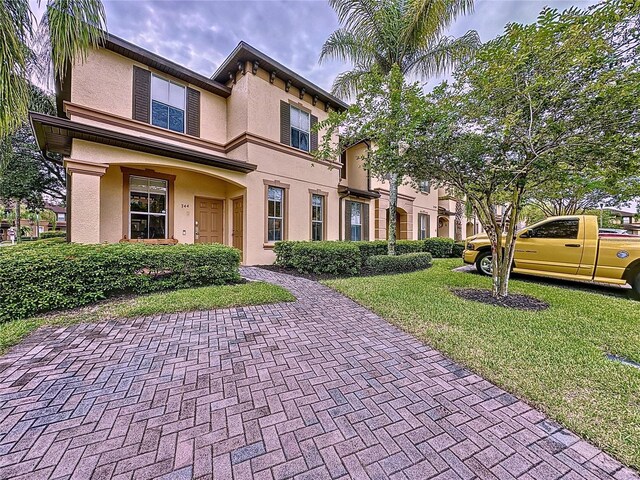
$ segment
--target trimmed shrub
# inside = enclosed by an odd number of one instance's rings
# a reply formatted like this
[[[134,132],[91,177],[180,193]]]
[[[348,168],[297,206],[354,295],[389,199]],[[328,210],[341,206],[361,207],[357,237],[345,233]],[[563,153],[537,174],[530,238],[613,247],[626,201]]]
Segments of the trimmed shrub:
[[[451,257],[456,258],[461,258],[463,254],[463,252],[465,248],[465,244],[462,242],[455,242],[452,249]]]
[[[298,241],[277,241],[274,247],[274,251],[276,258],[275,264],[284,267],[293,267],[293,254],[292,250],[295,245],[302,242]]]
[[[396,255],[402,255],[410,253],[424,252],[425,245],[424,241],[416,240],[398,240],[396,243]]]
[[[373,241],[356,241],[350,242],[357,246],[360,252],[361,257],[363,264],[368,257],[375,255],[383,255],[387,254],[387,242],[383,240],[377,240]]]
[[[397,273],[408,272],[425,269],[431,266],[432,262],[432,257],[430,253],[426,252],[416,252],[402,255],[388,256],[390,255],[378,255],[369,257],[365,264],[365,269],[368,273],[377,274]]]
[[[43,239],[58,238],[66,238],[66,232],[62,231],[45,231],[47,232],[42,232],[39,237],[40,239],[45,240]]]
[[[432,257],[437,258],[446,258],[451,256],[454,243],[454,240],[450,238],[436,237],[431,238],[424,239],[424,247],[423,251],[431,253]]]
[[[295,269],[302,273],[306,273],[340,275],[354,275],[360,272],[361,265],[361,258],[359,248],[351,242],[326,241],[322,242],[297,242],[292,248],[292,264]]]
[[[53,242],[49,240],[19,247],[0,248],[0,322],[24,318],[46,311],[76,307],[89,304],[116,294],[127,293],[139,294],[171,289],[230,283],[240,281],[239,271],[240,251],[221,245],[183,245],[167,246],[136,244],[116,244],[84,245]]]

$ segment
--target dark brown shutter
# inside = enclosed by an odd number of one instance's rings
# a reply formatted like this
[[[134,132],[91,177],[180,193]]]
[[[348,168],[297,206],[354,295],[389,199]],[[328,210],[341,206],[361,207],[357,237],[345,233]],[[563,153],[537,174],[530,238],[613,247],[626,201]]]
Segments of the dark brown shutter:
[[[287,102],[281,101],[280,104],[280,140],[282,144],[290,145],[291,143],[290,111],[290,106]]]
[[[347,154],[346,150],[341,153],[341,166],[342,164],[341,173],[341,179],[346,179],[347,177]]]
[[[147,123],[150,123],[151,79],[151,71],[134,66],[133,69],[133,106],[132,119]]]
[[[345,223],[344,221],[345,229],[345,233],[344,238],[347,242],[351,240],[351,201],[346,201],[345,199],[344,203],[345,213]]]
[[[362,217],[363,215],[362,224],[362,240],[367,241],[369,241],[369,205],[367,204],[362,204]]]
[[[426,215],[426,238],[430,238],[430,215]]]
[[[191,136],[200,137],[200,91],[191,88],[187,88],[186,117],[186,133]]]
[[[318,118],[316,116],[312,115],[310,117],[310,130],[311,128],[310,137],[310,152],[316,151],[318,148],[318,132],[313,130],[315,129],[314,128],[318,122]]]

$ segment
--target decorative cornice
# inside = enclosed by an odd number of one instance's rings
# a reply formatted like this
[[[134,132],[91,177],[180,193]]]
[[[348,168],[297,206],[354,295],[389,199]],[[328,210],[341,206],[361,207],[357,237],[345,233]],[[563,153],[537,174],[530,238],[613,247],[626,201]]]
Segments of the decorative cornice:
[[[105,164],[98,163],[80,160],[76,160],[71,158],[64,159],[64,165],[67,171],[73,174],[75,173],[87,175],[100,177],[104,175],[109,165]]]

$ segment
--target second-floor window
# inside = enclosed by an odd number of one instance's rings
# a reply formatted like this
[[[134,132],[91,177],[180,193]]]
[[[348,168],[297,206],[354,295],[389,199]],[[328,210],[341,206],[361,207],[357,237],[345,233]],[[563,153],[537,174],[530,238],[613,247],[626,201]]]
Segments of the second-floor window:
[[[310,128],[310,117],[308,113],[293,106],[291,106],[290,118],[291,124],[291,146],[307,152],[309,151]]]
[[[157,76],[152,75],[151,90],[151,123],[156,126],[184,134],[185,128],[185,87],[169,81]]]
[[[351,232],[350,233],[350,237],[352,241],[362,241],[362,224],[363,204],[358,202],[351,202],[350,223]]]
[[[428,180],[421,180],[419,184],[419,191],[422,193],[430,193],[430,185]]]

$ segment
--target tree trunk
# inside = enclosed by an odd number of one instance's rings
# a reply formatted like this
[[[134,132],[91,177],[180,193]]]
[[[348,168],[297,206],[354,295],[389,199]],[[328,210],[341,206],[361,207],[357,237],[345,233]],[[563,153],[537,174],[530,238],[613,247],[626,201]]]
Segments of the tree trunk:
[[[398,192],[398,175],[392,172],[389,176],[389,206],[388,213],[389,217],[388,228],[388,255],[395,255],[396,237],[397,204]]]
[[[16,221],[15,219],[16,227],[16,243],[20,243],[21,241],[22,234],[21,233],[21,205],[19,199],[16,203],[16,209],[15,207],[16,215]]]
[[[462,240],[462,218],[464,214],[464,207],[462,201],[458,199],[456,202],[455,209],[454,232],[454,239],[458,242]]]

